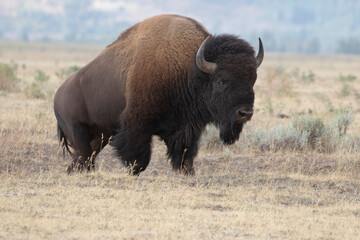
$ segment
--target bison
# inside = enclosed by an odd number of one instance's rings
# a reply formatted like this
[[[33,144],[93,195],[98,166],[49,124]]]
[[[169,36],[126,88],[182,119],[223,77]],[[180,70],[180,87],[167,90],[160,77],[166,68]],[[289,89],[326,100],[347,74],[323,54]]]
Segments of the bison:
[[[253,114],[254,94],[253,87],[257,78],[257,69],[263,60],[264,52],[260,37],[257,57],[253,48],[245,41],[233,35],[212,35],[198,22],[193,19],[177,15],[161,15],[150,18],[131,27],[124,32],[92,61],[67,79],[57,90],[54,100],[54,110],[57,121],[58,134],[63,146],[73,157],[72,163],[68,166],[67,171],[93,169],[95,165],[95,157],[109,142],[125,165],[129,167],[131,174],[137,175],[148,166],[151,156],[152,135],[156,135],[166,143],[168,156],[171,160],[172,168],[185,174],[194,174],[193,161],[198,151],[199,139],[206,125],[212,123],[219,127],[220,137],[224,144],[232,144],[237,140],[245,122],[249,121]]]

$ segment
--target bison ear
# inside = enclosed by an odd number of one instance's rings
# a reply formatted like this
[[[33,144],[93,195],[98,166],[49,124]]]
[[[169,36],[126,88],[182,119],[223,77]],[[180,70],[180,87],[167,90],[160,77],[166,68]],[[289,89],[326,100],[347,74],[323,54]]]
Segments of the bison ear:
[[[256,58],[257,67],[259,67],[261,64],[263,60],[264,56],[264,50],[263,45],[260,37],[259,40],[259,50],[257,55]]]
[[[215,63],[206,61],[204,57],[204,52],[207,41],[211,38],[210,37],[209,35],[203,42],[199,48],[196,55],[196,63],[198,68],[202,71],[206,73],[213,74],[215,71],[217,67],[217,64]]]

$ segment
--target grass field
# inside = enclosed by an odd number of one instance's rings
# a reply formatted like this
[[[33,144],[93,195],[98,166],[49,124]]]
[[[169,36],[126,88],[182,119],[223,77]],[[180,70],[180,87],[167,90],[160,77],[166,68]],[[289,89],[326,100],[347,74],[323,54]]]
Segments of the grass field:
[[[97,172],[70,175],[66,174],[66,167],[70,160],[70,156],[63,157],[56,135],[56,123],[52,108],[52,96],[71,70],[83,66],[91,60],[101,51],[102,47],[73,45],[13,43],[0,42],[0,63],[10,66],[16,77],[14,85],[0,91],[0,239],[360,239],[360,56],[315,56],[266,53],[255,88],[256,96],[256,112],[237,143],[229,148],[219,144],[217,129],[209,127],[202,139],[200,152],[195,161],[196,177],[186,177],[172,171],[167,159],[165,145],[154,137],[153,153],[149,168],[137,178],[128,176],[125,169],[114,156],[111,148],[107,146],[97,158]]]

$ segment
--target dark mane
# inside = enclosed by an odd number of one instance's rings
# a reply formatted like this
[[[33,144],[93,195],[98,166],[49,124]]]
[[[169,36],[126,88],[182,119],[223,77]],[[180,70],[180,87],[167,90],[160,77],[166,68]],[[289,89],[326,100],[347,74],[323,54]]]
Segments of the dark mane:
[[[226,34],[221,34],[223,35],[214,36],[210,39],[205,49],[205,58],[209,61],[215,61],[219,54],[227,53],[230,54],[237,54],[242,53],[246,55],[255,55],[255,52],[253,48],[249,43],[242,39],[241,39],[234,35]]]

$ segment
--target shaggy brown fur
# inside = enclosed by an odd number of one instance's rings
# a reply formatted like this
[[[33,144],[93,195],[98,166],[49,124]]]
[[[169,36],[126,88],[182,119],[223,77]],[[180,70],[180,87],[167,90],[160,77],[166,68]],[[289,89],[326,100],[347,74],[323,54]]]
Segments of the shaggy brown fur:
[[[192,164],[197,152],[197,143],[202,131],[207,123],[214,122],[222,127],[221,112],[217,110],[217,102],[210,106],[212,95],[211,85],[219,75],[223,76],[227,66],[243,64],[244,68],[239,71],[226,71],[232,77],[246,77],[245,88],[240,82],[236,84],[239,91],[246,91],[242,98],[232,97],[231,112],[235,112],[243,102],[248,108],[252,108],[253,100],[252,86],[256,78],[256,62],[252,48],[245,42],[234,37],[226,35],[212,38],[205,52],[205,57],[218,64],[218,70],[211,76],[200,71],[195,65],[195,55],[200,45],[209,34],[201,24],[192,19],[175,15],[161,15],[146,20],[130,28],[124,32],[95,59],[64,82],[55,95],[54,109],[58,124],[59,135],[67,149],[72,148],[73,162],[68,168],[69,173],[75,167],[81,171],[84,167],[90,169],[94,167],[94,159],[101,149],[108,143],[109,137],[115,134],[112,144],[125,164],[132,167],[132,173],[137,174],[145,169],[149,162],[151,153],[151,135],[159,135],[168,146],[168,155],[172,160],[174,169],[185,169],[185,173],[194,173]],[[235,135],[222,137],[225,143],[232,143],[237,139],[243,124],[234,124],[235,120],[224,121],[224,135],[235,130]],[[231,41],[227,46],[220,42]],[[220,61],[232,63],[222,65]],[[222,104],[230,104],[219,99]],[[235,59],[232,55],[239,55]],[[232,49],[226,48],[233,45]],[[228,109],[226,105],[222,109]]]

